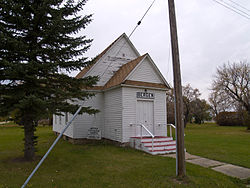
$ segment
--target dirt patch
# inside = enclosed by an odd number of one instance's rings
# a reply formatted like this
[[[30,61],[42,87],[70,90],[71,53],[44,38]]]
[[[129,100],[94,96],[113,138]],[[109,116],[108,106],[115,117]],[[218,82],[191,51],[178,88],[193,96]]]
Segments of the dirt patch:
[[[1,125],[0,123],[0,127],[18,127],[18,125],[14,124],[9,124],[5,125],[3,124]]]
[[[171,180],[175,183],[181,185],[188,185],[190,182],[189,178],[187,177],[182,178],[180,177],[181,178],[177,177],[172,177]]]
[[[43,157],[39,156],[35,156],[33,160],[31,161],[26,160],[23,156],[19,156],[21,157],[11,158],[10,158],[6,160],[5,161],[9,163],[24,163],[29,162],[38,161]]]

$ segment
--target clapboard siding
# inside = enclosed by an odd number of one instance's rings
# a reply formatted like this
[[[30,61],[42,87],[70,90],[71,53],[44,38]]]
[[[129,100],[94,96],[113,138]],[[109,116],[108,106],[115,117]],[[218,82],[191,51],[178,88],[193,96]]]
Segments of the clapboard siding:
[[[84,106],[90,106],[95,109],[98,109],[100,112],[94,115],[90,115],[85,113],[77,116],[73,123],[74,128],[73,129],[73,138],[86,138],[88,134],[88,129],[91,127],[98,127],[101,131],[102,133],[103,111],[103,94],[100,92],[99,92],[93,97],[84,102]]]
[[[98,81],[97,86],[102,86],[106,84],[107,82],[121,66],[125,64],[138,57],[139,57],[139,55],[124,36],[123,36],[116,42],[115,43],[101,58],[92,68],[85,76],[100,76],[100,80]]]
[[[142,89],[138,89],[132,88],[124,87],[122,88],[123,106],[123,118],[124,116],[122,124],[123,126],[123,138],[122,142],[128,142],[130,137],[135,136],[135,126],[130,126],[131,123],[134,124],[136,123],[136,92],[139,91],[143,91]]]
[[[104,122],[104,136],[105,138],[121,142],[122,136],[122,91],[120,87],[118,88],[106,91],[104,95],[104,117],[105,115]]]
[[[59,115],[53,115],[53,131],[58,133],[62,133],[61,132],[66,125],[65,118],[65,113],[61,113],[64,114],[60,116],[62,117],[58,116]],[[65,132],[64,135],[65,135],[72,138],[73,136],[73,125],[71,124]],[[70,120],[71,116],[69,114],[68,120]],[[60,120],[61,117],[61,121]]]
[[[138,66],[134,71],[128,78],[128,80],[140,81],[144,82],[155,83],[160,83],[164,84],[163,81],[159,75],[155,70],[153,67],[151,61],[150,63],[148,58],[145,58]]]
[[[128,87],[123,87],[122,89],[123,105],[122,103],[123,109],[123,117],[124,117],[122,122],[123,126],[123,138],[122,142],[128,142],[130,137],[135,136],[135,130],[136,130],[135,126],[130,126],[130,123],[135,124],[137,120],[136,119],[136,105],[137,103],[136,92],[143,92],[146,90],[144,89]],[[159,122],[161,124],[165,124],[166,122],[166,92],[161,90],[154,90],[148,89],[147,92],[156,94],[155,95],[155,99],[153,99],[154,105],[154,121],[155,135],[166,135],[166,127],[164,126],[158,126]]]
[[[167,117],[166,110],[166,92],[164,91],[158,91],[156,92],[155,93],[155,99],[154,101],[155,107],[154,111],[155,115],[154,121],[155,125],[155,134],[161,136],[167,136],[166,133],[166,125],[161,125],[167,123],[166,115]],[[160,126],[158,125],[161,124]]]

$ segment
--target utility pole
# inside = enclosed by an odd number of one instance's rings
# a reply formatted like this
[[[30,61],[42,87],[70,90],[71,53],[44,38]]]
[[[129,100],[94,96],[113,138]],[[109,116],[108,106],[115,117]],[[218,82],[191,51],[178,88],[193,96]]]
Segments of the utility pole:
[[[174,82],[175,107],[176,139],[177,144],[176,157],[176,175],[179,177],[184,177],[186,174],[185,162],[184,141],[184,130],[183,109],[183,102],[182,93],[181,74],[180,69],[179,52],[178,45],[177,28],[175,10],[174,0],[168,0],[169,12],[170,31],[171,37],[172,55]]]

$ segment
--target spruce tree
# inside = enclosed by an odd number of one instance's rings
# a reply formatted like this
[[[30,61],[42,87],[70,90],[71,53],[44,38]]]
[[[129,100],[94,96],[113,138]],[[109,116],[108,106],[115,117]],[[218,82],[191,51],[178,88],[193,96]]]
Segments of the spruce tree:
[[[79,79],[69,76],[72,71],[78,70],[83,67],[88,66],[90,62],[83,55],[89,48],[92,40],[87,39],[86,36],[75,35],[84,29],[91,21],[91,15],[86,15],[82,16],[85,0],[76,1],[72,0],[2,0],[0,2],[0,115],[14,114],[14,120],[24,128],[24,157],[28,160],[33,160],[35,155],[36,136],[34,134],[38,120],[52,114],[60,114],[60,112],[74,112],[79,106],[76,101],[83,100],[92,96],[92,94],[84,91],[84,88],[93,86],[97,81],[98,77],[88,77]],[[89,107],[84,107],[82,112],[89,113],[94,113],[97,111]]]

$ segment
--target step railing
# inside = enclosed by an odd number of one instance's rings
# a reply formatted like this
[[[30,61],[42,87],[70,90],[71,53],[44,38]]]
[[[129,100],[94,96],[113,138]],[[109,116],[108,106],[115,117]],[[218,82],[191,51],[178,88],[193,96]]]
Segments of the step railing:
[[[159,122],[158,126],[163,126],[161,125],[166,126],[167,135],[168,137],[168,125],[169,127],[170,131],[169,129],[170,135],[170,137],[174,138],[173,137],[172,130],[173,128],[176,129],[176,126],[172,124],[160,124]]]
[[[155,135],[154,137],[153,133],[151,133],[145,125],[141,123],[137,124],[132,124],[131,122],[130,126],[137,125],[135,126],[140,126],[140,137],[142,142],[142,136],[143,138],[142,134],[142,131],[143,129],[146,130],[147,134],[148,132],[150,136],[151,136],[152,140],[152,151],[154,151],[154,139]]]

